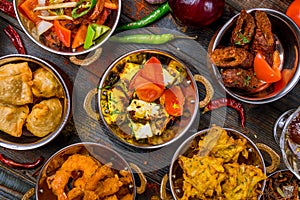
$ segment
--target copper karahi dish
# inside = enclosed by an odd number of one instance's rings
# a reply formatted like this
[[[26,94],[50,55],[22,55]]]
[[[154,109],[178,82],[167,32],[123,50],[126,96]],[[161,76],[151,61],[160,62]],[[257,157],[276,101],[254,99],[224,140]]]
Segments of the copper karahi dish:
[[[277,161],[272,163],[273,167],[279,162],[279,156],[270,151],[261,143],[255,144],[246,136],[235,130],[214,125],[210,128],[199,132],[193,135],[183,142],[174,155],[171,164],[169,174],[169,180],[172,194],[175,199],[185,200],[192,199],[259,199],[263,193],[267,177],[267,171],[260,149],[266,150],[273,158],[277,157]]]
[[[132,170],[133,164],[129,164],[121,155],[114,150],[107,147],[105,145],[87,142],[71,144],[70,145],[60,150],[50,157],[42,168],[37,179],[37,184],[35,189],[35,193],[37,200],[43,200],[56,199],[60,200],[67,199],[126,199],[131,200],[135,199],[136,193],[141,193],[145,191],[146,179],[141,173],[138,173],[141,179],[140,181],[141,185],[137,188]],[[134,170],[140,170],[134,167]]]
[[[13,0],[14,7],[18,21],[23,30],[32,41],[47,51],[61,55],[68,55],[73,56],[88,53],[100,47],[113,33],[118,23],[121,11],[121,0],[94,0],[89,2],[87,1],[49,1]]]
[[[25,150],[37,148],[48,143],[56,137],[61,131],[69,119],[71,107],[69,88],[62,76],[54,67],[44,60],[28,55],[14,54],[1,57],[0,62],[1,79],[0,110],[2,117],[0,121],[0,146],[17,150]]]
[[[167,145],[181,137],[188,129],[192,124],[198,112],[198,109],[211,99],[213,90],[211,85],[206,78],[200,75],[193,75],[183,62],[169,53],[163,51],[147,49],[143,49],[130,52],[122,56],[112,63],[103,76],[98,88],[98,101],[101,118],[113,134],[119,139],[129,145],[141,148],[158,148]],[[202,82],[206,89],[206,98],[199,102],[198,91],[196,81]],[[92,112],[86,106],[85,107],[88,113]],[[90,95],[94,93],[89,93],[87,97]]]
[[[299,64],[299,46],[300,48],[299,38],[300,34],[297,26],[292,20],[282,13],[271,9],[258,8],[247,10],[243,10],[238,14],[229,20],[216,34],[211,41],[209,48],[209,60],[211,64],[212,71],[217,80],[218,84],[230,95],[244,102],[255,104],[261,104],[274,101],[286,95],[298,82],[300,73]]]

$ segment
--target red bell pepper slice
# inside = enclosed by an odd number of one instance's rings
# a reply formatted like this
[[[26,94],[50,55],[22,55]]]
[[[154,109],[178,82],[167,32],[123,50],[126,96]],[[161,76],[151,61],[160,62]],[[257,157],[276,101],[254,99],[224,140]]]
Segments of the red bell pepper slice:
[[[164,91],[163,96],[162,94],[161,100],[165,107],[166,111],[169,115],[176,116],[180,116],[182,115],[185,102],[185,98],[180,87],[178,86],[172,86],[172,87]]]
[[[278,66],[280,65],[280,59],[278,54],[278,58],[273,58],[273,66],[271,67],[265,59],[263,55],[259,52],[258,52],[255,57],[254,60],[254,71],[256,75],[257,78],[268,83],[273,83],[279,81],[281,78],[281,71]]]
[[[71,43],[71,31],[60,24],[58,20],[54,20],[54,29],[59,39],[66,47],[70,47]]]
[[[38,11],[35,12],[33,11],[36,6],[37,8],[38,2],[38,0],[26,0],[18,6],[19,9],[21,13],[25,15],[28,19],[35,23],[35,24],[41,20],[38,16]]]

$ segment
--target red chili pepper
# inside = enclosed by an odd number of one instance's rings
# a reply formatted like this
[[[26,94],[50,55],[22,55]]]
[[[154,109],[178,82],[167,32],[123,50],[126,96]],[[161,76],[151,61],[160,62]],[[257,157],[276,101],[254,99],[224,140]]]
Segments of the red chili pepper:
[[[220,108],[221,107],[227,106],[232,108],[236,110],[239,113],[241,121],[241,124],[244,129],[245,125],[245,113],[243,105],[239,102],[233,99],[227,98],[219,98],[221,99],[216,99],[211,101],[204,109],[203,113],[205,113],[205,112]]]
[[[42,157],[38,158],[35,162],[29,163],[19,163],[14,161],[10,159],[5,157],[4,155],[0,153],[0,161],[4,164],[10,167],[21,169],[32,169],[37,167],[38,166],[43,162],[44,158]]]
[[[11,2],[9,2],[5,0],[0,0],[0,10],[6,14],[14,18],[16,18],[15,12],[14,10],[13,3]]]
[[[10,39],[13,43],[18,52],[18,53],[22,54],[26,54],[26,51],[22,41],[19,35],[14,28],[10,25],[8,25],[5,29],[4,27],[4,31],[6,34]]]

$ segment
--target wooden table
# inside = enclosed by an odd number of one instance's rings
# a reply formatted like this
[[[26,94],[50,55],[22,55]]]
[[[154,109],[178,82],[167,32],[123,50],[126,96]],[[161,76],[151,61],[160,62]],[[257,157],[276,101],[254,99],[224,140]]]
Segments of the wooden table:
[[[168,171],[172,156],[181,141],[176,142],[167,147],[157,150],[142,150],[129,147],[111,137],[108,131],[102,122],[93,119],[88,116],[83,108],[83,102],[85,97],[88,92],[97,86],[102,75],[108,65],[115,57],[118,53],[122,54],[130,48],[140,48],[148,46],[140,46],[120,47],[117,54],[110,57],[110,50],[104,48],[103,58],[100,64],[94,65],[87,67],[80,67],[71,63],[68,56],[62,56],[47,52],[31,41],[24,33],[18,24],[17,20],[0,12],[0,39],[0,56],[18,53],[3,31],[4,28],[10,24],[18,31],[24,43],[28,54],[48,60],[55,64],[65,72],[70,81],[73,85],[73,97],[72,102],[73,112],[73,116],[62,132],[55,140],[44,146],[34,150],[20,151],[0,148],[0,152],[9,158],[23,162],[30,162],[42,155],[46,159],[62,148],[73,143],[83,141],[90,141],[104,144],[113,148],[123,155],[128,162],[132,162],[139,166],[146,176],[148,180],[147,191],[142,195],[138,195],[136,199],[149,199],[153,196],[159,196],[159,186],[162,178]],[[212,112],[204,114],[199,114],[194,124],[184,137],[187,137],[193,133],[208,127],[214,122],[222,126],[236,129],[244,133],[248,136],[255,142],[265,143],[281,155],[280,149],[273,138],[273,126],[278,117],[284,112],[288,110],[299,106],[300,88],[298,83],[294,89],[281,99],[265,105],[252,105],[243,103],[246,114],[246,128],[242,129],[238,114],[235,110],[228,108],[221,108]],[[149,26],[146,32],[161,30],[173,31],[182,34],[193,36],[197,35],[198,37],[195,43],[195,49],[189,50],[187,55],[186,49],[190,47],[185,44],[178,43],[171,48],[179,51],[178,53],[190,57],[189,62],[196,67],[196,73],[199,73],[211,80],[211,75],[207,68],[206,57],[205,53],[208,47],[210,41],[216,31],[231,17],[238,13],[242,9],[248,9],[258,7],[265,7],[285,12],[292,0],[270,0],[266,1],[256,0],[226,0],[225,10],[221,18],[216,22],[206,27],[197,28],[183,27],[176,24],[171,14],[167,15],[162,19]],[[19,170],[10,168],[0,163],[0,199],[21,199],[24,193],[35,186],[36,181],[39,169],[31,170]],[[121,18],[119,23],[121,24],[139,19],[154,10],[157,6],[148,4],[143,0],[122,0],[123,5]],[[215,98],[227,96],[215,83]],[[266,164],[270,165],[270,157],[264,155]],[[282,161],[278,169],[286,168]]]

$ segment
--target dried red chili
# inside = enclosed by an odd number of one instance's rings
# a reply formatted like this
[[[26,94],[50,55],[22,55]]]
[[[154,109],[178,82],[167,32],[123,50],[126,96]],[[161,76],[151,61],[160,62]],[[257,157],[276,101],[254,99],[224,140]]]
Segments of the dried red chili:
[[[221,107],[227,106],[232,108],[236,110],[239,113],[241,121],[241,124],[244,129],[245,125],[245,113],[243,105],[239,102],[233,99],[227,98],[220,98],[218,99],[212,100],[204,109],[203,113],[205,113],[205,112],[220,108]]]
[[[22,41],[19,35],[14,28],[10,25],[8,25],[5,29],[4,27],[4,31],[6,34],[10,39],[13,43],[18,52],[18,53],[22,54],[26,54],[26,51]]]
[[[20,163],[5,157],[4,155],[0,153],[0,161],[4,164],[10,167],[21,169],[32,169],[37,167],[38,166],[43,162],[44,158],[42,157],[39,158],[35,161],[31,163]]]
[[[16,15],[14,10],[13,3],[5,0],[0,0],[0,10],[6,14],[12,17],[16,18]]]

